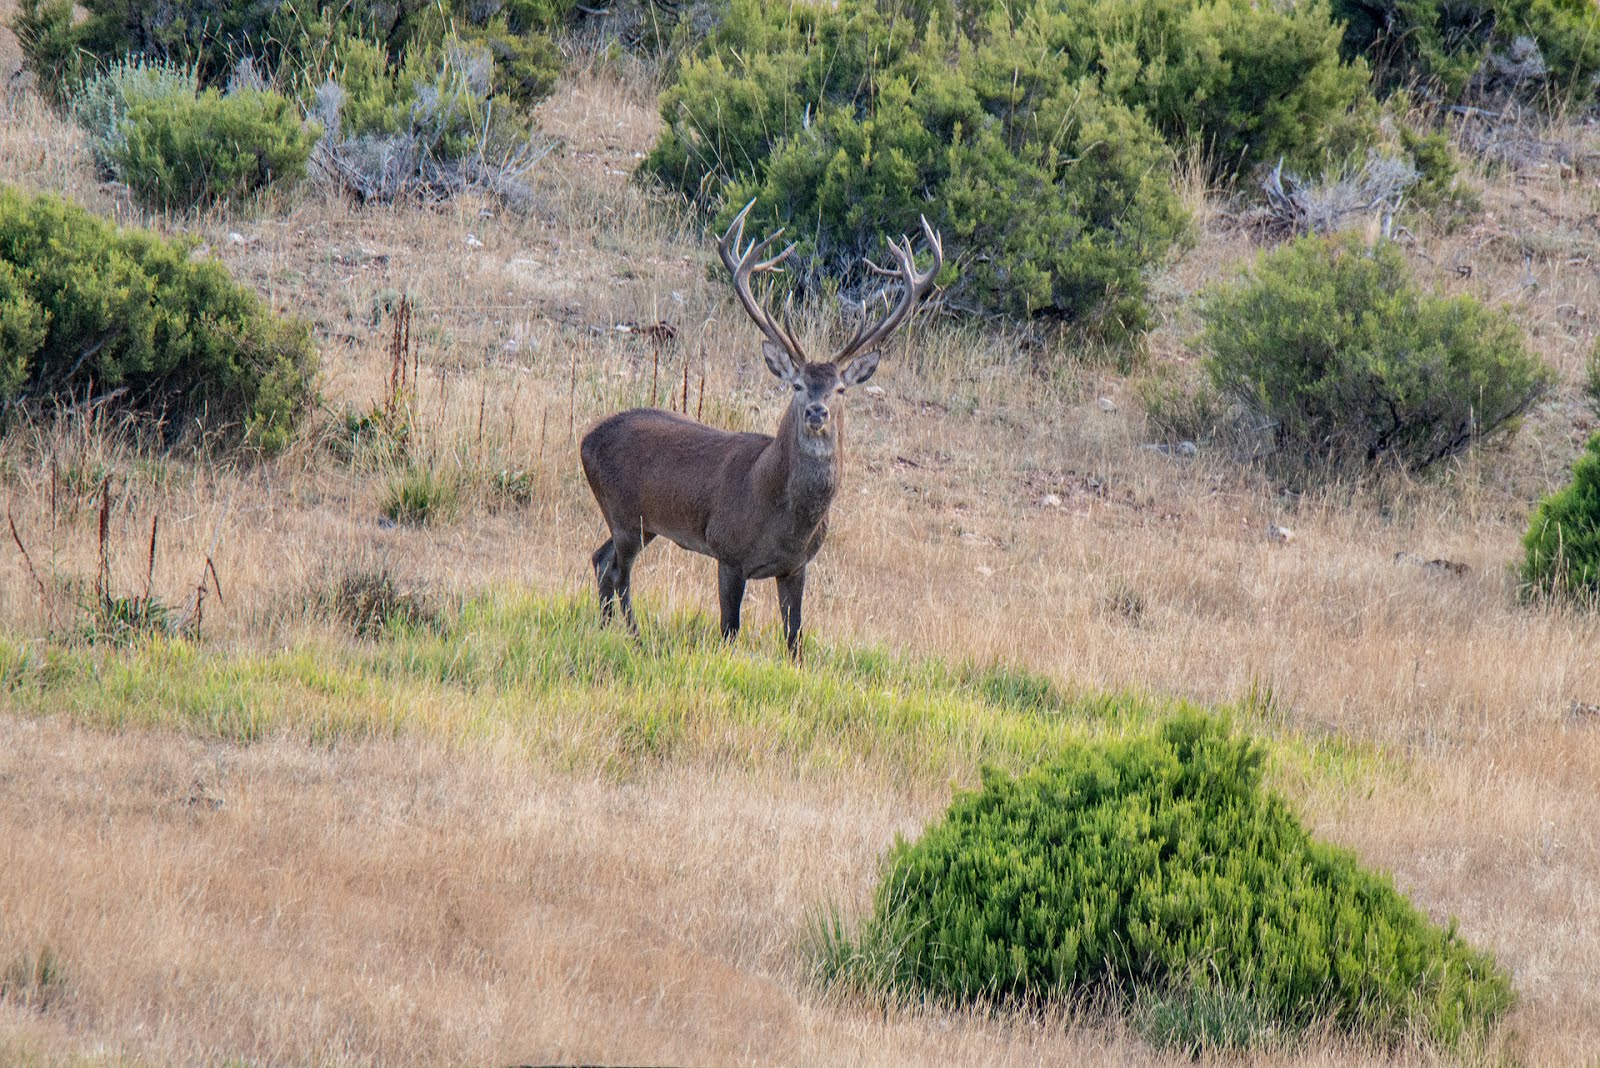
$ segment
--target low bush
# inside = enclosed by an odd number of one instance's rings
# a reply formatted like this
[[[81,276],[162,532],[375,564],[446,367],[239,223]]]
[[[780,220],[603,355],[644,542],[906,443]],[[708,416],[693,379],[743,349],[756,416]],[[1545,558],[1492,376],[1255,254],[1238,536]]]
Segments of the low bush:
[[[390,70],[383,50],[363,40],[346,40],[339,48],[333,76],[312,93],[311,113],[327,131],[316,149],[315,162],[324,173],[362,201],[389,201],[412,194],[442,197],[471,187],[521,203],[530,196],[525,176],[554,146],[531,132],[525,116],[499,102],[492,46],[452,36],[437,48],[414,49],[398,72]]]
[[[1531,591],[1560,594],[1600,606],[1600,433],[1591,439],[1574,467],[1572,483],[1543,500],[1537,507],[1524,540],[1523,581]]]
[[[1390,241],[1368,247],[1355,238],[1329,239],[1307,237],[1261,256],[1249,278],[1211,290],[1201,304],[1208,370],[1216,388],[1273,431],[1276,461],[1306,474],[1355,473],[1385,463],[1421,472],[1485,439],[1514,430],[1522,415],[1549,389],[1551,373],[1526,347],[1520,330],[1508,316],[1485,308],[1470,297],[1446,298],[1424,292],[1412,279],[1402,252]]]
[[[87,82],[73,109],[88,133],[97,160],[110,176],[126,184],[139,201],[156,208],[185,210],[248,197],[276,182],[293,182],[305,176],[307,161],[321,131],[304,126],[291,102],[272,90],[243,89],[222,93],[213,89],[197,90],[194,76],[157,63],[125,60]]]
[[[1472,91],[1505,92],[1554,104],[1570,98],[1580,103],[1594,98],[1596,73],[1600,71],[1600,9],[1590,0],[1332,0],[1333,18],[1345,25],[1343,50],[1347,56],[1365,56],[1372,62],[1382,83],[1391,87],[1419,84],[1450,102]]]
[[[203,87],[221,87],[232,76],[239,61],[248,57],[267,79],[285,92],[320,83],[340,42],[356,39],[372,43],[397,70],[413,50],[436,47],[455,32],[490,45],[509,97],[531,105],[547,93],[560,69],[560,57],[548,35],[575,11],[571,0],[447,0],[404,0],[380,4],[351,4],[342,0],[313,0],[298,4],[264,3],[253,0],[199,0],[181,5],[162,0],[80,0],[83,19],[74,18],[71,0],[21,0],[12,22],[28,66],[48,94],[64,104],[88,76],[125,57],[166,62],[194,72]]]
[[[163,420],[170,433],[198,429],[273,450],[284,444],[312,395],[316,360],[307,325],[273,316],[255,294],[235,283],[219,263],[191,259],[187,248],[144,230],[119,228],[55,197],[26,195],[0,186],[0,415],[20,406],[94,397]]]
[[[1416,1037],[1448,1046],[1483,1035],[1514,1000],[1508,975],[1449,929],[1438,928],[1398,893],[1389,879],[1361,868],[1350,852],[1314,841],[1282,800],[1262,787],[1263,750],[1208,717],[1186,712],[1169,721],[1153,736],[1067,747],[1054,761],[1018,778],[986,770],[981,790],[957,796],[946,815],[914,842],[899,841],[889,853],[871,914],[856,937],[825,936],[822,960],[836,980],[862,982],[890,996],[1037,1006],[1064,997],[1106,993],[1138,1008],[1153,1039],[1185,1045],[1250,1043],[1264,1033],[1330,1024],[1369,1041],[1394,1042]]]

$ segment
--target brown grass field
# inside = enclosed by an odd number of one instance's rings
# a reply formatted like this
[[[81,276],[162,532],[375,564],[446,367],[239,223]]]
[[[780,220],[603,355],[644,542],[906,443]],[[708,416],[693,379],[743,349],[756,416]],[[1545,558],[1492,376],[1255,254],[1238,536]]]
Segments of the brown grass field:
[[[848,478],[809,588],[811,640],[1031,668],[1084,691],[1108,687],[1224,704],[1270,689],[1282,737],[1341,740],[1375,755],[1372,774],[1276,776],[1315,832],[1346,846],[1511,969],[1521,1000],[1487,1057],[1510,1064],[1600,1063],[1600,721],[1580,709],[1600,702],[1600,616],[1518,601],[1513,570],[1532,501],[1562,483],[1593,422],[1579,398],[1578,371],[1600,328],[1600,131],[1572,122],[1544,132],[1572,144],[1580,164],[1477,175],[1487,210],[1462,230],[1407,241],[1421,279],[1510,307],[1562,383],[1507,446],[1480,453],[1435,479],[1295,496],[1218,454],[1179,464],[1149,450],[1134,379],[1193,358],[1187,296],[1248,260],[1257,244],[1205,189],[1190,191],[1202,236],[1157,282],[1162,322],[1137,370],[1072,358],[1046,376],[1014,345],[921,318],[884,356],[877,394],[851,398]],[[940,812],[973,767],[897,768],[874,756],[824,769],[800,761],[667,759],[618,773],[599,762],[556,758],[488,730],[471,737],[421,726],[328,741],[290,723],[248,743],[167,725],[107,727],[107,709],[28,710],[0,691],[0,1063],[29,1065],[672,1063],[1154,1064],[1178,1061],[1092,1011],[1041,1019],[871,1008],[818,994],[794,947],[819,905],[867,903],[884,848]],[[202,658],[356,646],[311,607],[336,576],[382,569],[442,602],[505,589],[592,598],[588,556],[603,534],[577,462],[575,438],[592,418],[660,393],[729,428],[771,429],[782,404],[705,237],[627,177],[658,128],[647,80],[630,71],[589,64],[541,106],[541,125],[566,143],[539,171],[537,204],[524,214],[479,201],[361,210],[310,187],[257,211],[187,219],[146,216],[96,178],[79,133],[21,87],[0,94],[0,181],[66,195],[100,213],[186,235],[279,307],[313,320],[324,360],[324,411],[288,454],[271,461],[160,456],[87,415],[0,439],[0,493],[52,590],[44,599],[11,543],[0,552],[0,632],[34,648],[95,566],[95,487],[114,477],[114,582],[138,587],[151,517],[162,521],[154,590],[187,604],[209,551],[226,598],[206,605]],[[372,308],[386,290],[415,301],[421,455],[457,488],[455,515],[421,527],[379,523],[382,498],[398,471],[342,458],[326,445],[342,409],[368,410],[388,386],[390,323]],[[660,545],[644,556],[635,582],[644,618],[715,613],[715,571],[708,560]],[[1234,1060],[1263,1064],[1426,1063],[1426,1051],[1370,1052],[1327,1039]],[[763,583],[747,604],[749,657],[777,656],[773,594]],[[617,324],[664,321],[679,335],[662,349]],[[1462,576],[1395,561],[1397,552],[1467,564]],[[51,463],[76,479],[52,514]],[[526,500],[496,497],[499,475],[515,476]],[[0,77],[18,62],[9,36],[0,41]],[[1290,545],[1267,539],[1272,523],[1294,528]]]

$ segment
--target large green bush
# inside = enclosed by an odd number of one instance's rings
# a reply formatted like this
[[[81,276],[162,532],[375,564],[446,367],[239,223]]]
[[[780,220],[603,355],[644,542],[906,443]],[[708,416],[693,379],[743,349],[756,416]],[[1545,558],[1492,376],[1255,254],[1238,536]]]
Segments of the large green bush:
[[[1594,96],[1594,77],[1600,69],[1600,8],[1591,0],[1333,0],[1333,16],[1345,25],[1344,46],[1346,54],[1368,56],[1387,85],[1396,86],[1419,82],[1453,100],[1472,87],[1512,89],[1526,96],[1548,95],[1552,103],[1571,97],[1581,102]]]
[[[768,0],[733,0],[726,19],[661,98],[665,129],[642,170],[725,222],[752,195],[769,225],[790,224],[799,240],[800,282],[838,281],[851,293],[870,280],[859,264],[883,233],[914,232],[921,213],[940,226],[958,254],[947,276],[949,306],[983,315],[1056,319],[1116,337],[1143,329],[1145,275],[1186,232],[1186,219],[1171,187],[1174,144],[1195,138],[1217,163],[1230,169],[1284,154],[1305,163],[1349,152],[1366,139],[1365,70],[1339,61],[1337,32],[1320,1],[1284,9],[1229,0],[1197,5],[1176,0],[1046,0],[1030,5],[932,5],[933,11],[899,9],[892,0],[845,0],[837,5],[791,5]]]
[[[187,249],[143,230],[121,229],[55,197],[29,197],[0,186],[0,412],[93,396],[162,419],[173,434],[197,428],[272,449],[283,445],[312,394],[316,360],[306,324],[274,318],[253,293],[235,283],[218,263],[192,260]]]
[[[1591,438],[1575,466],[1571,484],[1543,500],[1536,510],[1524,540],[1525,557],[1522,572],[1523,581],[1530,589],[1546,593],[1558,593],[1600,604],[1600,433]]]
[[[1208,370],[1216,387],[1247,410],[1255,422],[1273,428],[1278,460],[1310,472],[1337,473],[1388,463],[1419,471],[1458,454],[1485,438],[1510,431],[1550,386],[1550,372],[1526,347],[1520,330],[1507,315],[1487,309],[1468,296],[1447,298],[1424,292],[1412,278],[1402,252],[1390,241],[1367,247],[1358,240],[1307,237],[1261,256],[1249,278],[1211,290],[1201,305]]]
[[[152,207],[185,209],[248,197],[275,182],[291,183],[304,177],[308,159],[321,131],[303,124],[296,109],[284,96],[267,89],[199,90],[191,75],[156,63],[123,61],[90,80],[74,102],[74,113],[89,134],[96,158],[110,175],[128,186],[138,199]]]
[[[1185,216],[1170,186],[1171,153],[1147,122],[1127,106],[1101,93],[1090,78],[1072,76],[1036,35],[1003,33],[981,44],[949,38],[935,25],[923,30],[868,3],[828,7],[762,5],[761,0],[736,0],[713,55],[685,63],[679,82],[662,97],[667,128],[644,168],[706,208],[724,205],[724,217],[754,195],[768,228],[787,222],[801,243],[796,262],[802,284],[837,281],[853,292],[871,284],[861,257],[877,253],[881,233],[915,233],[923,213],[943,231],[951,257],[949,304],[984,315],[1063,320],[1115,338],[1143,329],[1145,274],[1187,230]]]
[[[1285,1029],[1326,1022],[1383,1042],[1416,1036],[1447,1044],[1484,1032],[1513,1000],[1509,979],[1489,958],[1431,922],[1396,891],[1390,879],[1363,869],[1348,851],[1314,841],[1282,800],[1262,787],[1263,750],[1206,717],[1190,713],[1168,722],[1156,735],[1071,748],[1050,764],[1018,778],[986,771],[981,790],[956,797],[945,817],[914,842],[898,842],[889,855],[872,913],[854,945],[831,947],[833,963],[872,965],[862,976],[895,996],[1035,1004],[1076,994],[1111,992],[1139,1005],[1152,993],[1164,999],[1238,1006],[1236,1014]],[[1156,1031],[1185,1033],[1157,1022]]]

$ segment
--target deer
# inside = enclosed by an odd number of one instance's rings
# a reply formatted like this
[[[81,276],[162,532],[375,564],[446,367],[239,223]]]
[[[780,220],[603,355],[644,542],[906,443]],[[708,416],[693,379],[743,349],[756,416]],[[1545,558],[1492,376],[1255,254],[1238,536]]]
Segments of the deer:
[[[755,200],[749,202],[720,237],[717,251],[732,277],[734,293],[763,336],[761,348],[766,368],[790,391],[790,400],[773,435],[723,430],[659,408],[638,408],[606,416],[586,430],[579,449],[584,472],[610,534],[591,556],[603,622],[609,622],[618,603],[630,631],[639,634],[631,600],[632,571],[641,551],[658,536],[717,561],[722,638],[730,642],[738,635],[746,584],[774,578],[788,653],[796,662],[802,658],[802,610],[807,568],[825,542],[829,512],[840,486],[843,461],[844,394],[874,376],[884,341],[902,326],[931,290],[943,264],[942,240],[923,217],[920,222],[932,263],[919,273],[910,237],[887,242],[896,267],[886,268],[864,259],[873,274],[894,279],[902,286],[898,301],[874,324],[863,301],[860,323],[844,346],[826,361],[810,362],[794,334],[786,300],[782,326],[751,292],[752,277],[780,271],[794,244],[767,259],[761,258],[785,231],[745,244],[744,227]]]

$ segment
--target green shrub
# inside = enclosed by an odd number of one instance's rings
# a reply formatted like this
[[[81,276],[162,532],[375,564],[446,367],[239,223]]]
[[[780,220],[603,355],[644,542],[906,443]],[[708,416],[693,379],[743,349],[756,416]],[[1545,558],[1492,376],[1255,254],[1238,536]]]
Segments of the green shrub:
[[[242,89],[223,94],[213,89],[198,91],[193,76],[155,63],[125,60],[87,82],[73,112],[89,134],[96,158],[110,175],[127,185],[140,202],[162,209],[187,209],[245,198],[278,181],[292,182],[304,177],[309,156],[321,131],[305,128],[291,102],[274,91]]]
[[[109,174],[113,171],[111,148],[119,139],[129,111],[133,105],[147,101],[168,101],[176,98],[193,99],[199,92],[198,80],[192,70],[178,68],[162,61],[133,58],[115,61],[102,72],[86,80],[71,102],[71,114],[88,136],[97,164]]]
[[[916,232],[918,215],[927,214],[961,253],[946,276],[948,305],[980,314],[1065,321],[1114,340],[1144,329],[1145,276],[1187,232],[1187,222],[1171,187],[1172,145],[1197,138],[1219,167],[1233,169],[1282,155],[1309,161],[1347,154],[1372,134],[1363,66],[1340,63],[1337,32],[1320,2],[1282,7],[1227,0],[1196,6],[1186,0],[1051,0],[1007,9],[983,4],[904,11],[889,0],[845,0],[837,6],[734,0],[726,19],[662,97],[664,130],[641,170],[725,222],[752,196],[768,225],[790,224],[798,240],[798,285],[839,284],[851,296],[869,291],[870,277],[860,263],[884,233]]]
[[[943,231],[952,262],[947,271],[949,303],[978,313],[1065,321],[1114,338],[1141,330],[1146,272],[1186,233],[1186,219],[1169,183],[1171,153],[1143,118],[1064,68],[1034,28],[959,46],[934,26],[919,34],[909,20],[887,17],[870,3],[823,7],[764,7],[759,0],[737,0],[709,58],[687,61],[679,80],[663,97],[664,132],[644,169],[706,208],[724,204],[722,223],[752,195],[759,200],[754,224],[792,223],[800,245],[795,263],[801,285],[840,282],[848,292],[864,293],[872,283],[861,257],[880,254],[880,234],[915,233],[924,212]]]
[[[1340,59],[1341,28],[1331,19],[1327,0],[1282,5],[1233,0],[1049,0],[1017,10],[1046,24],[1047,44],[1097,78],[1104,93],[1145,112],[1172,145],[1196,139],[1221,173],[1246,172],[1256,164],[1284,159],[1292,169],[1317,169],[1357,153],[1371,139],[1373,115],[1365,61]]]
[[[1528,588],[1543,593],[1559,593],[1600,605],[1600,433],[1591,438],[1575,466],[1571,484],[1543,500],[1536,510],[1523,543],[1526,554],[1521,575]]]
[[[1306,237],[1260,257],[1250,278],[1212,290],[1201,304],[1208,369],[1215,387],[1273,429],[1278,461],[1314,474],[1351,471],[1389,462],[1418,472],[1465,450],[1482,439],[1510,431],[1550,386],[1551,374],[1526,348],[1520,331],[1508,316],[1488,310],[1468,296],[1446,298],[1423,292],[1413,280],[1401,251],[1388,241],[1369,248],[1355,240]]]
[[[1453,101],[1475,86],[1486,89],[1507,88],[1526,96],[1554,95],[1552,101],[1571,96],[1580,102],[1593,98],[1595,73],[1600,72],[1600,11],[1591,0],[1332,0],[1333,17],[1345,25],[1344,53],[1369,57],[1384,84],[1392,87],[1420,83]]]
[[[143,230],[119,228],[55,197],[29,197],[0,186],[0,411],[95,393],[114,397],[116,404],[163,419],[172,433],[197,427],[270,449],[281,448],[311,396],[316,360],[306,324],[274,318],[255,294],[235,283],[217,262],[191,260],[187,249]]]
[[[1188,1045],[1247,1042],[1273,1024],[1286,1030],[1325,1023],[1383,1042],[1418,1036],[1449,1045],[1484,1033],[1514,1000],[1508,976],[1449,929],[1439,929],[1397,892],[1389,879],[1360,868],[1351,852],[1314,841],[1282,800],[1262,787],[1263,750],[1202,715],[1189,713],[1169,721],[1156,735],[1068,748],[1053,762],[1019,778],[986,770],[981,790],[956,797],[945,817],[914,842],[897,841],[859,940],[831,939],[832,957],[897,996],[1023,1004],[1094,992],[1120,995],[1136,1005],[1155,997],[1147,1034]]]
[[[458,30],[489,45],[503,71],[498,79],[510,97],[529,105],[548,92],[560,67],[560,57],[547,34],[570,17],[575,7],[569,0],[511,0],[499,4],[474,0],[402,0],[380,4],[352,4],[344,0],[315,0],[293,4],[247,0],[199,0],[181,5],[164,0],[81,0],[84,19],[74,20],[71,0],[22,0],[13,22],[28,66],[51,97],[65,103],[88,74],[124,57],[164,61],[195,72],[203,87],[219,87],[228,80],[240,60],[248,57],[267,80],[288,91],[319,84],[340,41],[359,38],[378,47],[396,71],[413,50],[437,47]]]

